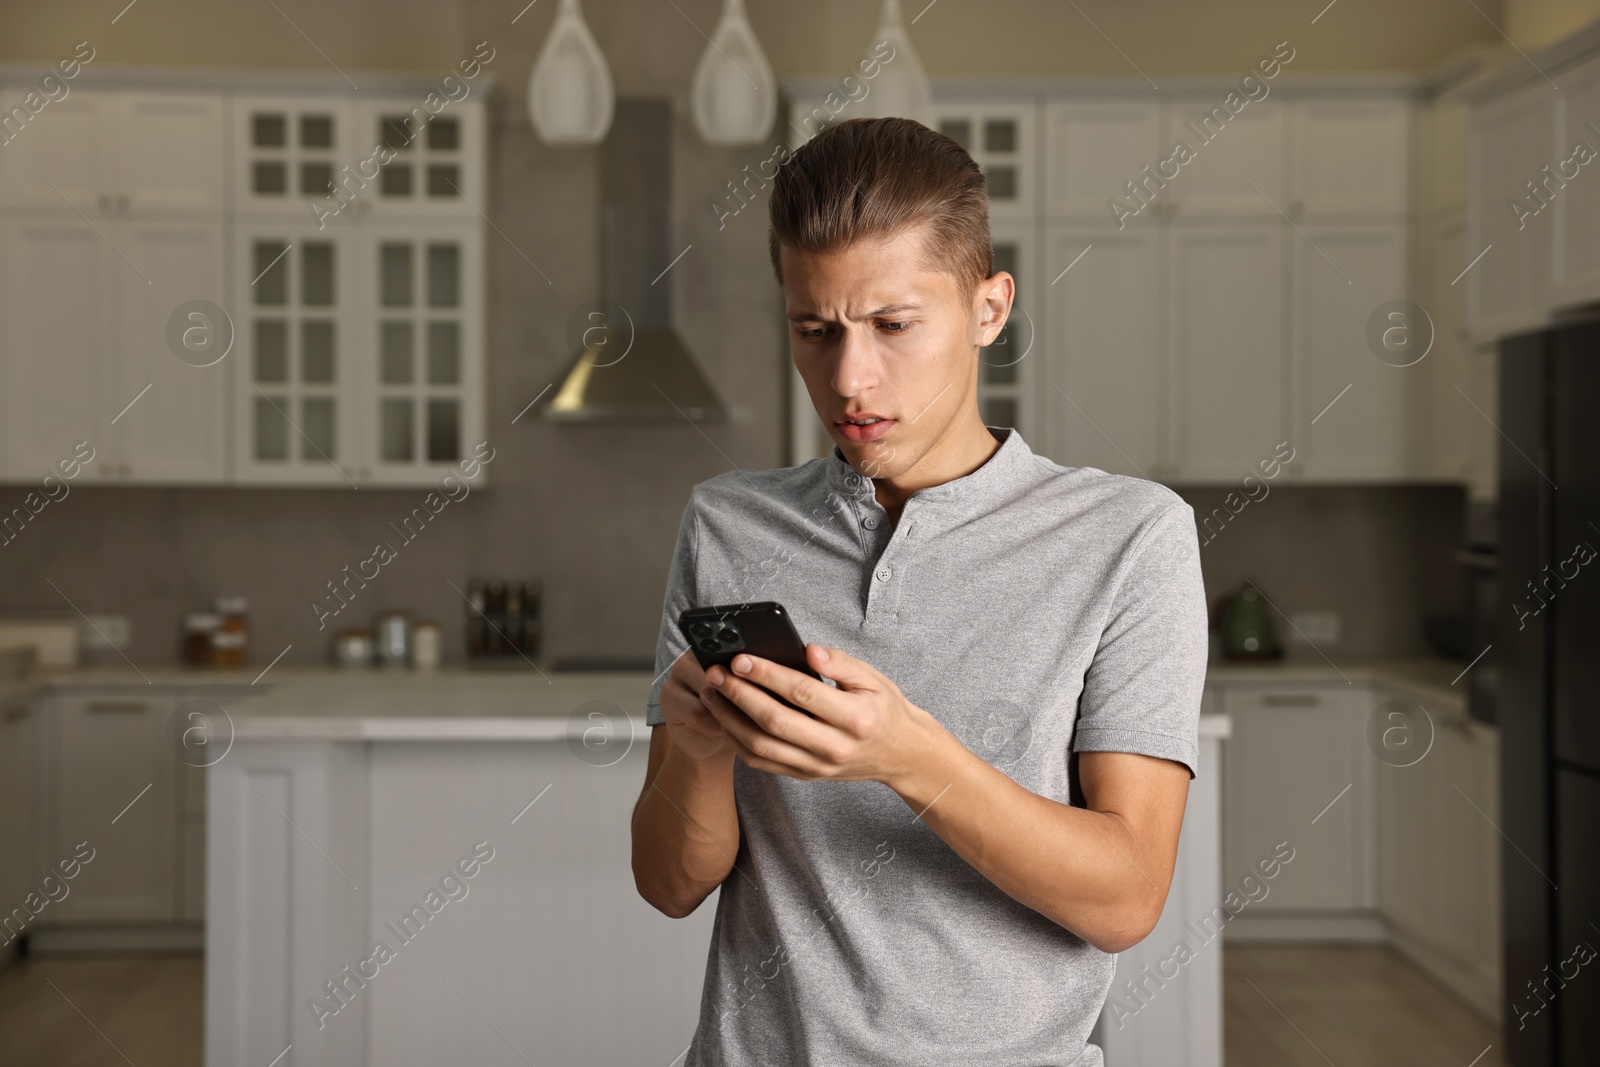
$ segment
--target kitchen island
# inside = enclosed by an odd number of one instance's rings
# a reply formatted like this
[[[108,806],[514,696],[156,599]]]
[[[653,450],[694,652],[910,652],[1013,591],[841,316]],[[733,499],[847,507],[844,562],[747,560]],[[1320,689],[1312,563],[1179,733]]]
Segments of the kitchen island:
[[[445,671],[436,674],[322,673],[315,680],[287,671],[270,692],[231,704],[232,749],[207,771],[206,1058],[207,1065],[337,1065],[505,1062],[672,1065],[681,1057],[695,1027],[715,900],[681,921],[663,917],[636,895],[631,874],[629,820],[645,769],[649,738],[642,711],[650,674]],[[1101,1026],[1110,1062],[1139,1063],[1135,1052],[1173,1045],[1186,1051],[1169,1063],[1220,1064],[1221,955],[1211,950],[1198,959],[1133,1021]],[[1218,777],[1204,772],[1192,786],[1177,874],[1158,934],[1119,958],[1118,983],[1170,951],[1171,933],[1221,900]],[[1202,767],[1217,769],[1226,717],[1206,716],[1202,732]]]

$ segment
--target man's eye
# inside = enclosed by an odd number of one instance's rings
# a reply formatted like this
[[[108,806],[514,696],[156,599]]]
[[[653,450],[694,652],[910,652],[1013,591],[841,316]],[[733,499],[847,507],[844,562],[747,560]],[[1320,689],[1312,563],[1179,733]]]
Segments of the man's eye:
[[[893,320],[880,323],[888,332],[905,332],[910,328],[911,324],[908,320]]]
[[[821,327],[801,327],[796,329],[800,337],[810,340],[816,340],[822,338],[825,332],[825,328]]]

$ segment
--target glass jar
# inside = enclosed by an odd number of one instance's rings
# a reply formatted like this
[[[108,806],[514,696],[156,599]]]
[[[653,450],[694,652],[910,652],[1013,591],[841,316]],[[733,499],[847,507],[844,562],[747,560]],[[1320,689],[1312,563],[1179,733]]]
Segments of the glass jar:
[[[335,661],[341,668],[363,668],[372,666],[374,655],[374,645],[372,632],[368,629],[356,628],[340,630],[335,639]]]
[[[212,613],[197,613],[184,616],[184,640],[183,657],[185,662],[192,665],[209,665],[212,661],[212,635],[222,626],[222,616]]]
[[[440,665],[442,654],[442,641],[441,628],[437,622],[429,621],[419,621],[412,627],[412,664],[416,669],[427,671],[436,670]]]
[[[409,658],[410,642],[410,619],[408,613],[400,611],[388,611],[378,614],[374,628],[376,636],[378,662],[383,666],[393,668],[406,666]]]
[[[246,646],[246,636],[243,632],[219,628],[211,633],[211,665],[225,669],[242,667],[245,662]]]
[[[247,597],[235,595],[221,595],[216,598],[215,605],[216,613],[221,617],[220,632],[238,635],[236,640],[230,637],[223,645],[228,650],[227,657],[231,662],[236,656],[237,662],[229,665],[240,665],[246,660],[248,651],[248,638],[249,630]],[[217,647],[213,640],[213,650]]]

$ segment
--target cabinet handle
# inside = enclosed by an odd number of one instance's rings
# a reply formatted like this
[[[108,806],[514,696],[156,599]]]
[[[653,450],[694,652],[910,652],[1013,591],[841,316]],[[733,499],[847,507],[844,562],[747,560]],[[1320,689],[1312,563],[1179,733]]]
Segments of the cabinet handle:
[[[1312,693],[1302,693],[1300,694],[1267,694],[1262,697],[1262,705],[1268,707],[1304,707],[1315,706],[1320,703],[1319,695]]]
[[[92,701],[86,705],[86,710],[91,714],[141,714],[148,710],[149,705],[141,701]]]
[[[31,712],[31,708],[26,705],[12,707],[6,708],[3,713],[0,713],[0,718],[4,723],[9,724],[21,721],[27,718]]]

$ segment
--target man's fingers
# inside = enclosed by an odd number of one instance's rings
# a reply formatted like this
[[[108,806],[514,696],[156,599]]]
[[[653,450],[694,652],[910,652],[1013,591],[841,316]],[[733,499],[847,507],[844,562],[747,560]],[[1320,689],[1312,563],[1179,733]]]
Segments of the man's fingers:
[[[828,721],[830,711],[838,712],[834,692],[825,682],[758,656],[740,652],[730,663],[731,671],[723,670],[724,677],[731,674],[732,684],[723,683],[722,690],[748,711],[753,711],[742,698],[750,686],[741,688],[738,683],[744,681],[778,696],[797,706]],[[769,693],[761,693],[769,700]]]
[[[822,676],[834,681],[841,687],[847,689],[867,688],[886,678],[871,665],[839,649],[809,643],[806,650],[808,663]]]
[[[819,775],[821,764],[805,749],[768,733],[753,721],[736,702],[716,690],[710,692],[710,704],[713,714],[739,750],[751,766],[757,766],[756,760],[770,762],[757,769],[773,770],[779,773],[790,773],[797,770],[809,775]],[[798,713],[779,707],[790,716]]]

